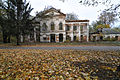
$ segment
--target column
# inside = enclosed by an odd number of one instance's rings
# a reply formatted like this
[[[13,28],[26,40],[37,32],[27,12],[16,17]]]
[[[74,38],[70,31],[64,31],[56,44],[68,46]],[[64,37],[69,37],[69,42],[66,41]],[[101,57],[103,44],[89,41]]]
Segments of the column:
[[[80,24],[78,28],[79,32],[79,41],[81,41],[81,35],[80,26]]]
[[[36,28],[34,28],[34,40],[36,43]]]
[[[55,34],[55,41],[58,42],[59,42],[59,34]]]
[[[66,33],[64,33],[63,36],[63,42],[66,41]]]
[[[87,22],[87,42],[89,42],[89,26]]]
[[[73,24],[71,27],[71,41],[73,41]]]

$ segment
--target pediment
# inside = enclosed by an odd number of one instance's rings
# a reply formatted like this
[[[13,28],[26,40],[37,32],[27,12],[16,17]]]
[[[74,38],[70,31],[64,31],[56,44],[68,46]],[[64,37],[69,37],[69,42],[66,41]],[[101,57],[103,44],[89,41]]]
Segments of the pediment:
[[[67,16],[63,13],[59,11],[61,10],[54,9],[50,9],[45,11],[45,15],[49,15],[58,16]]]

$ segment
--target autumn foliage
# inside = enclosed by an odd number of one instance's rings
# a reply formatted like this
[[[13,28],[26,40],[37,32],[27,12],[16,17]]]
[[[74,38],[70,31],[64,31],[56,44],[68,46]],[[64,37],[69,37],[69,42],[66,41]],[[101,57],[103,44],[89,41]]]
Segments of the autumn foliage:
[[[117,72],[117,67],[120,63],[120,51],[90,51],[64,50],[35,50],[37,49],[29,50],[30,49],[24,50],[20,49],[8,50],[2,50],[1,48],[0,53],[0,80],[108,80],[119,79],[120,77],[120,73],[118,70]]]

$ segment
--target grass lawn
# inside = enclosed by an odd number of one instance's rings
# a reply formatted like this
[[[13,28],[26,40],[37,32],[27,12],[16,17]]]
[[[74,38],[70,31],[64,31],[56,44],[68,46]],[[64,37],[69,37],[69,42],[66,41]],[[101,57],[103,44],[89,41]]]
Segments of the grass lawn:
[[[119,80],[120,78],[120,73],[118,65],[120,65],[120,51],[88,51],[70,50],[29,50],[23,50],[19,49],[9,50],[3,49],[5,50],[0,49],[0,80],[21,80],[19,79],[26,80]]]
[[[38,43],[40,42],[35,43],[31,42],[33,43],[21,43],[21,45],[18,45],[23,47],[32,46],[45,47],[45,46],[49,47],[54,46],[54,47],[65,46],[120,46],[120,41],[102,41],[104,42],[101,41],[99,42],[78,42],[64,43]],[[16,46],[16,43],[11,43],[3,44],[5,43],[0,43],[0,46]]]

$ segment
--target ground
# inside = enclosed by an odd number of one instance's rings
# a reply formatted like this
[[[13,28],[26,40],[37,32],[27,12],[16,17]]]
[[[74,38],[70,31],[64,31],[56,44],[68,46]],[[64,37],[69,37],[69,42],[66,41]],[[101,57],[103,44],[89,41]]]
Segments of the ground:
[[[18,46],[26,47],[30,46],[35,47],[42,47],[40,46],[45,47],[49,47],[47,46],[52,47],[50,46],[54,47],[58,47],[59,45],[59,47],[72,46],[120,46],[120,41],[100,41],[96,42],[75,42],[61,43],[38,43],[40,42],[35,43],[31,42],[31,43],[24,42],[26,43],[19,43],[22,44]],[[16,43],[9,43],[3,44],[5,43],[0,43],[0,46],[15,46],[16,47],[17,46]]]
[[[120,51],[101,51],[75,50],[48,50],[30,49],[0,49],[0,80],[11,80],[15,79],[16,80],[23,79],[30,80],[28,79],[35,80],[58,80],[119,80],[120,78]]]

